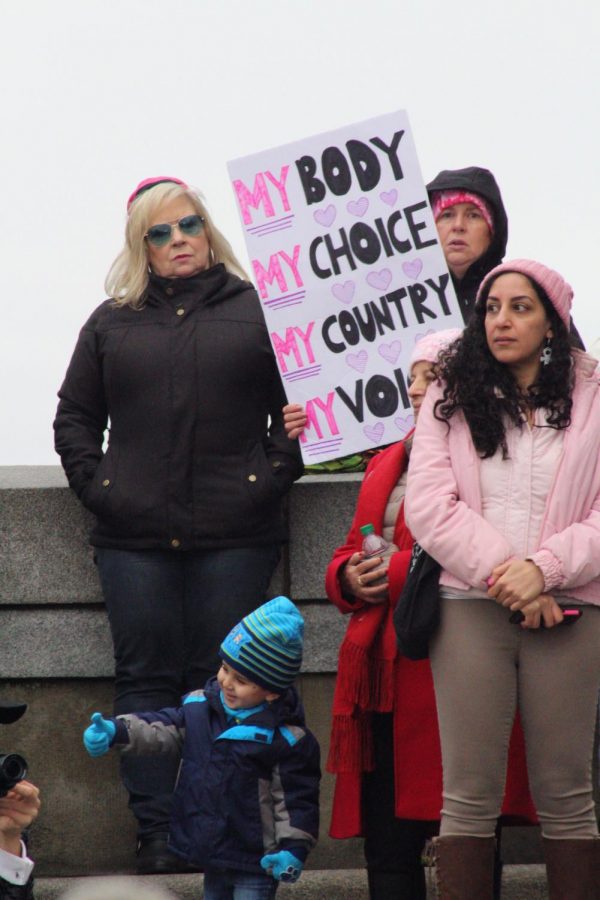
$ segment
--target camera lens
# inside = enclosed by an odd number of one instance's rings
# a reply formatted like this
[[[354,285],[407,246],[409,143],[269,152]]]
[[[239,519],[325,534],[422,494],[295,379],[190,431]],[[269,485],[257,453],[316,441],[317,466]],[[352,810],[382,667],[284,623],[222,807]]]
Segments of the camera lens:
[[[27,764],[24,758],[17,754],[0,754],[0,796],[4,795],[20,781],[24,779],[27,773]]]

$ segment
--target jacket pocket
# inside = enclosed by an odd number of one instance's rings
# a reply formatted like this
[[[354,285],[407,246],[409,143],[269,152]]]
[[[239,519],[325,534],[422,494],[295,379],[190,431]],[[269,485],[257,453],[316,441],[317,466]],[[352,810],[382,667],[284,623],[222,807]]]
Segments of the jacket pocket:
[[[118,454],[110,445],[98,465],[91,480],[84,490],[82,497],[83,504],[96,515],[101,515],[104,510],[116,482]]]
[[[282,493],[276,471],[280,464],[278,460],[271,461],[267,458],[263,444],[259,442],[253,445],[248,453],[245,461],[244,480],[246,492],[255,508],[260,509],[273,503],[279,499]]]

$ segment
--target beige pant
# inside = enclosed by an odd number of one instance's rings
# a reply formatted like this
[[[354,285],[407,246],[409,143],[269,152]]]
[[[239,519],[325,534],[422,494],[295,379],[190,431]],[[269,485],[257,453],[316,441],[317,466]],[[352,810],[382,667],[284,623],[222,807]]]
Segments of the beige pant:
[[[592,757],[600,678],[600,608],[586,606],[582,617],[576,624],[532,631],[508,623],[509,612],[489,599],[442,599],[441,625],[430,649],[440,728],[444,783],[441,834],[492,837],[503,799],[509,739],[517,703],[520,709],[526,745],[530,786],[545,838],[582,838],[598,835],[592,793]]]

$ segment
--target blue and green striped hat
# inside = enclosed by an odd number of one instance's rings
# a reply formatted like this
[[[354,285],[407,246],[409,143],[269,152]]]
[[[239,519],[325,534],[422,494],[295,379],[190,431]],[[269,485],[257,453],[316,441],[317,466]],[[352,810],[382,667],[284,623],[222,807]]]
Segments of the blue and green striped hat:
[[[257,608],[233,628],[221,644],[220,651],[221,658],[249,680],[274,693],[282,693],[292,684],[300,669],[302,660],[304,621],[296,606],[286,596],[279,596]]]

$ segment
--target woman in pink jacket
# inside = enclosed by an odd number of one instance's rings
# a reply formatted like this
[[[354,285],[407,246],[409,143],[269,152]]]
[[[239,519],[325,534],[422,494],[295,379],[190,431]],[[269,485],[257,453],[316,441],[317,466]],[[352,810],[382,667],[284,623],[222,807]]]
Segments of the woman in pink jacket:
[[[406,520],[415,538],[441,565],[441,624],[430,648],[441,736],[444,787],[441,829],[437,849],[441,897],[480,900],[492,897],[493,834],[503,795],[510,728],[518,701],[525,736],[531,789],[541,825],[552,900],[598,897],[600,844],[592,794],[592,757],[600,672],[600,386],[596,360],[570,347],[568,332],[572,290],[559,274],[537,262],[517,259],[494,268],[481,283],[474,313],[460,341],[441,357],[440,384],[430,387],[421,411],[411,458],[406,498]]]
[[[434,693],[429,660],[412,661],[398,654],[393,619],[395,605],[404,584],[414,541],[404,522],[403,501],[412,433],[407,438],[385,448],[369,461],[350,528],[343,544],[335,550],[326,572],[326,595],[349,620],[339,654],[327,767],[336,777],[329,835],[341,839],[363,836],[370,900],[424,900],[427,892],[422,856],[426,841],[438,832],[442,782],[441,758]],[[536,821],[527,782],[523,735],[518,718],[511,734],[507,777],[502,814],[519,823]],[[411,355],[409,393],[415,419],[435,378],[435,363],[441,350],[461,335],[459,330],[431,333],[417,342]],[[370,522],[396,549],[382,567],[382,558],[364,559],[360,526]],[[306,424],[302,407],[285,412],[285,428],[294,435]],[[501,863],[497,858],[497,893],[498,897]]]

